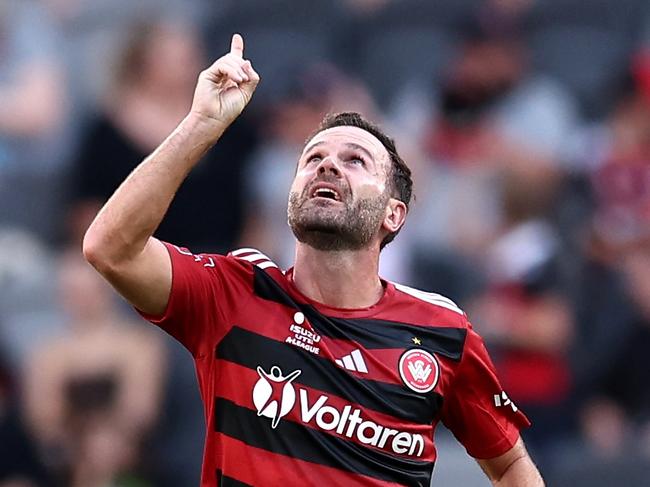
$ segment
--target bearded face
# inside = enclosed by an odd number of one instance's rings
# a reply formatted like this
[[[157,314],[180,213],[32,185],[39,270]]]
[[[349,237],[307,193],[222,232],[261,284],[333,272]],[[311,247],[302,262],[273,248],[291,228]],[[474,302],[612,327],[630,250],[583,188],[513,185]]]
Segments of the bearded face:
[[[298,241],[314,249],[325,251],[357,250],[367,248],[385,231],[393,231],[395,215],[402,215],[402,206],[390,197],[391,192],[389,188],[391,161],[386,149],[378,139],[365,130],[350,126],[338,126],[324,130],[313,137],[304,148],[297,165],[296,173],[289,196],[288,213],[288,222]]]
[[[288,222],[297,240],[318,250],[329,251],[357,250],[367,246],[380,229],[384,217],[386,205],[389,197],[387,191],[374,197],[366,197],[354,198],[350,190],[341,179],[322,175],[304,188],[302,192],[290,191],[288,209]]]

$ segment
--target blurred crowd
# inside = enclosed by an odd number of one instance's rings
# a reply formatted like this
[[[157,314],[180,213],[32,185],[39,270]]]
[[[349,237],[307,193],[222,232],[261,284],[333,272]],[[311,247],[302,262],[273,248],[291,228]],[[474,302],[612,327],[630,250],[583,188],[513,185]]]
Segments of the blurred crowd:
[[[223,252],[241,246],[259,248],[285,268],[293,261],[293,237],[286,224],[287,194],[302,144],[326,112],[359,110],[391,133],[415,177],[415,201],[403,232],[383,253],[383,277],[447,295],[463,307],[488,344],[506,392],[534,423],[523,435],[549,485],[643,485],[650,476],[650,5],[646,0],[220,0],[0,0],[0,487],[190,487],[198,484],[203,438],[203,416],[190,356],[163,333],[142,322],[81,259],[80,239],[96,212],[131,170],[154,149],[187,113],[199,70],[227,51],[233,31],[244,34],[246,52],[263,79],[250,106],[186,180],[156,236],[198,251]]]

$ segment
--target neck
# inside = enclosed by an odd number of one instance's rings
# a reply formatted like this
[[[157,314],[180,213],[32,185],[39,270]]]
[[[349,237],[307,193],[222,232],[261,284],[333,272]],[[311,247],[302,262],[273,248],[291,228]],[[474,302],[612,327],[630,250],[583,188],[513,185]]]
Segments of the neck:
[[[350,251],[320,251],[298,241],[293,277],[296,286],[301,293],[313,300],[333,307],[354,309],[368,307],[377,303],[382,297],[384,290],[378,275],[379,250],[375,248]]]

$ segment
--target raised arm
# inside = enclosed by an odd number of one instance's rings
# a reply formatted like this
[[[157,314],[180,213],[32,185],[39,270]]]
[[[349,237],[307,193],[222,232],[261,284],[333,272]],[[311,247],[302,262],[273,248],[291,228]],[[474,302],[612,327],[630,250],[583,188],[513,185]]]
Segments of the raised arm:
[[[83,244],[84,256],[124,297],[140,310],[153,315],[162,314],[166,307],[171,287],[172,272],[170,258],[162,243],[152,236],[165,214],[177,190],[187,175],[202,157],[217,141],[229,125],[237,118],[251,98],[260,79],[250,63],[243,58],[244,43],[241,35],[234,34],[229,52],[200,74],[195,91],[191,111],[163,143],[128,176],[100,211],[86,233]]]

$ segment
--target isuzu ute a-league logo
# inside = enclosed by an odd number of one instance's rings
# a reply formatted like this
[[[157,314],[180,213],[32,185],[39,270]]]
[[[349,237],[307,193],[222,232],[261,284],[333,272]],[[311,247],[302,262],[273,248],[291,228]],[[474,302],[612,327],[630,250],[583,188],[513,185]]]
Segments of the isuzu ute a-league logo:
[[[308,324],[306,324],[305,315],[299,311],[294,314],[293,318],[294,322],[290,325],[289,330],[291,334],[285,339],[285,342],[305,350],[315,355],[319,355],[320,349],[318,345],[321,340],[321,336],[314,331],[310,329]]]
[[[398,367],[400,375],[404,384],[412,390],[419,393],[426,393],[432,390],[437,384],[439,377],[439,366],[434,356],[425,350],[419,349],[410,349],[404,353],[400,359]]]
[[[383,449],[394,453],[418,457],[424,455],[425,441],[423,434],[394,429],[371,420],[360,408],[352,404],[335,404],[328,395],[306,390],[296,383],[297,395],[292,382],[303,372],[298,369],[285,376],[279,366],[272,366],[269,373],[258,365],[257,370],[260,378],[253,387],[253,403],[257,411],[257,415],[271,419],[271,428],[276,429],[282,417],[287,416],[298,402],[298,410],[291,420],[297,423],[302,423],[345,439],[353,439],[359,443]]]
[[[272,419],[272,428],[276,428],[281,418],[290,412],[295,403],[296,397],[295,391],[291,382],[301,374],[301,370],[296,370],[283,377],[281,369],[277,366],[272,366],[269,374],[258,365],[257,370],[260,377],[253,389],[253,402],[257,410],[257,415],[266,417]]]

